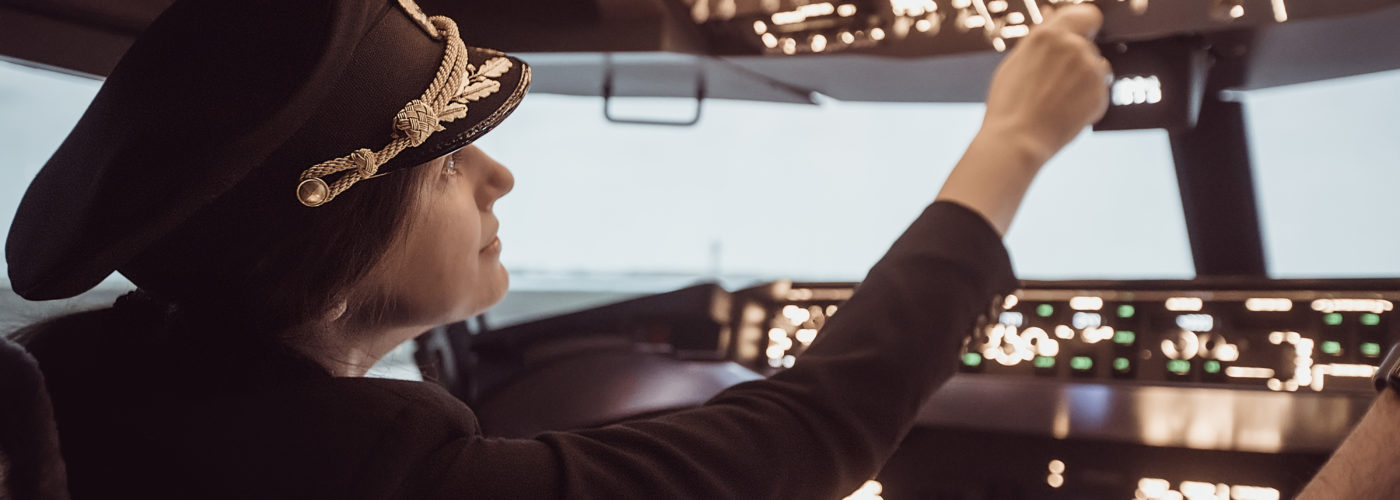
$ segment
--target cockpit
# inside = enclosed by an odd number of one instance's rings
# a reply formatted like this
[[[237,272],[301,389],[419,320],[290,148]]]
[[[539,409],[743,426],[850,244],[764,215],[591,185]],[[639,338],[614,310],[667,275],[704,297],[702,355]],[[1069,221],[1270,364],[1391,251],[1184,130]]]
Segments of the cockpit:
[[[1400,183],[1400,30],[1400,3],[1393,0],[1097,0],[1106,21],[1095,42],[1113,67],[1108,114],[1049,163],[1005,240],[1022,284],[995,304],[962,341],[956,375],[923,404],[914,427],[882,470],[846,499],[987,499],[1088,498],[1271,500],[1294,497],[1361,418],[1376,394],[1373,378],[1400,335],[1400,235],[1384,221],[1400,218],[1390,195]],[[550,0],[529,2],[421,0],[424,10],[457,18],[466,42],[515,53],[534,68],[532,93],[511,119],[477,144],[515,172],[516,189],[498,205],[511,290],[500,304],[472,320],[433,328],[381,360],[370,376],[435,382],[472,407],[488,436],[517,437],[610,424],[695,407],[729,387],[794,368],[885,250],[930,200],[980,126],[988,83],[1001,60],[1057,6],[1080,0]],[[11,221],[26,186],[72,128],[128,46],[172,1],[0,0],[0,220]],[[117,275],[73,299],[29,303],[0,286],[0,334],[58,314],[109,305],[134,285]]]

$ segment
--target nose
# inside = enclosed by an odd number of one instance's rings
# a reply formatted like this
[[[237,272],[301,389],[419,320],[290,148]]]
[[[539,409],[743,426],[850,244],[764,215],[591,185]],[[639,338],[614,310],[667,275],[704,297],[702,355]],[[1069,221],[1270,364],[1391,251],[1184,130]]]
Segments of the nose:
[[[515,178],[509,169],[494,159],[482,152],[481,156],[486,167],[481,170],[483,178],[479,184],[479,189],[481,189],[480,198],[483,204],[483,209],[490,210],[496,201],[511,191],[514,186]]]

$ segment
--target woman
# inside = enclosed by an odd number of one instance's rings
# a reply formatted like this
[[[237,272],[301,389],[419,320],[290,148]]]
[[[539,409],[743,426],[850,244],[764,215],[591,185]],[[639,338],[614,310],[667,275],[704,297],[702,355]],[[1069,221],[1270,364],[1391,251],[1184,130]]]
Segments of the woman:
[[[141,288],[108,309],[59,318],[24,332],[48,379],[74,496],[162,498],[838,498],[872,477],[910,427],[919,404],[953,372],[961,337],[996,298],[1015,284],[1001,238],[1038,168],[1106,110],[1109,67],[1091,42],[1102,18],[1092,6],[1067,7],[1017,45],[993,78],[983,127],[929,209],[899,239],[796,367],[772,378],[730,388],[699,409],[597,429],[505,441],[481,437],[470,409],[431,384],[360,378],[375,359],[429,327],[474,316],[502,298],[507,282],[492,204],[513,187],[510,172],[470,144],[515,108],[530,79],[527,65],[506,55],[465,46],[450,19],[425,17],[409,0],[225,1],[180,1],[153,24],[117,67],[85,116],[28,190],[6,243],[13,286],[26,299],[51,299],[79,294],[116,269]]]

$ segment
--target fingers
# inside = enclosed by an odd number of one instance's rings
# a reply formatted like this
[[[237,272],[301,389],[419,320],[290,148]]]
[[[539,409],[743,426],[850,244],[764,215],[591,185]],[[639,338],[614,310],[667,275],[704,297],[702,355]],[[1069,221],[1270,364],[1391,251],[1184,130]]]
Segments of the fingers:
[[[1100,10],[1094,5],[1081,3],[1056,9],[1042,25],[1042,29],[1053,27],[1071,32],[1082,36],[1089,40],[1093,40],[1103,25],[1103,16]]]

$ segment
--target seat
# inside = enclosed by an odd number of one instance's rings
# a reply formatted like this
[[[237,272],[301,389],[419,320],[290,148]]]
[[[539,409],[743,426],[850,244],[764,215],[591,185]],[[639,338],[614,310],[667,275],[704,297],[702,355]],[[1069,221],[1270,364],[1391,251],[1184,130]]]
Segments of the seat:
[[[23,348],[7,339],[0,337],[0,500],[49,500],[69,498],[64,463],[61,456],[58,437],[51,404],[37,362]]]

